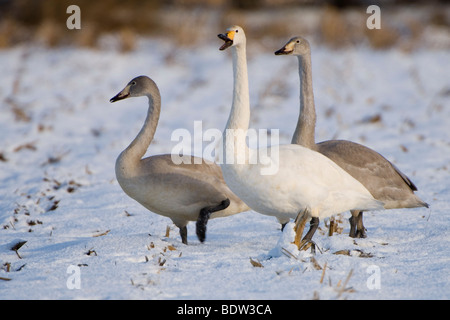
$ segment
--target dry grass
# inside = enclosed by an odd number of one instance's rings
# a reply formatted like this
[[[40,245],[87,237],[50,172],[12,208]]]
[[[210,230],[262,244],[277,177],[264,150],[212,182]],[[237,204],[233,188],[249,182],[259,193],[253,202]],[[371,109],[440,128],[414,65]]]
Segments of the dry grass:
[[[346,249],[342,250],[339,250],[333,253],[333,254],[338,255],[343,255],[355,257],[367,258],[371,258],[374,256],[370,253],[368,253],[363,251],[359,249],[350,250]]]
[[[264,266],[257,260],[253,260],[251,257],[250,259],[250,263],[251,263],[253,267],[263,268]]]
[[[18,242],[14,244],[11,248],[12,251],[16,251],[15,252],[19,259],[21,259],[23,258],[19,255],[18,251],[21,247],[27,243],[27,241],[18,241]]]
[[[130,28],[124,28],[119,31],[120,47],[121,52],[127,52],[132,51],[135,49],[136,45],[136,39],[135,32]]]
[[[169,225],[167,225],[166,228],[165,237],[168,238],[170,237],[171,226]]]
[[[126,52],[136,48],[136,35],[163,37],[171,39],[179,45],[188,46],[213,39],[215,34],[231,24],[241,24],[250,36],[265,45],[271,42],[282,42],[294,35],[302,35],[331,47],[338,48],[361,43],[366,43],[377,49],[384,49],[399,45],[413,49],[420,41],[424,24],[428,24],[438,28],[449,28],[448,10],[439,10],[429,5],[423,10],[419,7],[420,16],[404,14],[397,20],[397,15],[402,14],[402,10],[391,6],[382,8],[382,28],[378,30],[370,30],[365,27],[368,16],[365,6],[350,7],[345,9],[311,3],[307,5],[294,1],[286,0],[246,1],[242,0],[230,2],[219,0],[198,1],[194,0],[174,0],[169,3],[155,0],[145,1],[132,0],[128,1],[110,0],[99,1],[77,0],[57,0],[35,1],[18,0],[3,4],[0,25],[0,49],[32,40],[38,41],[51,47],[71,44],[97,48],[99,38],[106,34],[116,34],[119,42],[119,50]],[[81,30],[67,30],[66,21],[69,16],[66,12],[67,7],[72,4],[78,5],[81,10]]]
[[[325,226],[328,230],[327,234],[329,235],[327,236],[333,236],[334,233],[341,234],[343,231],[343,218],[342,214],[338,214],[338,215],[330,217],[329,219],[324,221],[325,225]]]
[[[98,256],[97,252],[92,248],[90,249],[86,252],[83,254],[90,256]]]
[[[351,269],[348,274],[342,285],[341,286],[341,282],[339,281],[336,287],[337,293],[338,291],[337,299],[341,298],[342,294],[346,292],[354,292],[354,289],[351,287],[347,287],[347,285],[353,273],[353,269]]]
[[[83,26],[82,29],[74,31],[74,41],[73,39],[74,44],[78,46],[85,47],[96,48],[98,45],[98,37],[99,29],[97,25],[97,23],[89,21],[87,22],[83,22]]]
[[[111,230],[105,230],[107,231],[97,233],[92,236],[93,237],[99,237],[107,235],[110,231]]]
[[[384,26],[380,29],[375,29],[371,30],[367,29],[365,33],[368,40],[372,48],[379,49],[387,49],[394,46],[398,41],[400,37],[398,32],[393,28],[388,26]]]
[[[322,41],[335,48],[345,47],[349,42],[347,21],[341,11],[334,7],[330,6],[326,6],[323,12],[320,28]]]
[[[0,48],[6,48],[11,46],[17,41],[14,39],[14,35],[19,32],[15,30],[19,28],[16,22],[12,19],[5,19],[0,22]]]
[[[305,210],[299,213],[295,221],[295,228],[294,226],[295,236],[294,243],[300,251],[304,246],[304,242],[303,244],[302,237],[303,233],[307,220],[308,217],[306,209]]]
[[[36,36],[37,40],[43,43],[49,47],[55,47],[59,45],[64,37],[64,31],[56,21],[51,19],[47,19],[42,22],[37,29]]]
[[[327,262],[325,262],[324,267],[323,265],[321,277],[319,283],[322,284],[324,279],[325,273],[327,266]]]

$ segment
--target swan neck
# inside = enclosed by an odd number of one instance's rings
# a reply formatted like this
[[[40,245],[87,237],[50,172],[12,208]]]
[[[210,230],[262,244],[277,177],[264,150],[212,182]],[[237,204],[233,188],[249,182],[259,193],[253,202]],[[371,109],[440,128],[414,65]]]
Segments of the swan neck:
[[[250,113],[249,88],[248,83],[248,77],[245,44],[232,47],[233,74],[234,78],[233,97],[231,111],[223,137],[224,149],[224,155],[228,157],[232,154],[239,157],[245,156],[246,161],[247,160],[248,150],[245,137],[246,137],[249,125]]]
[[[232,48],[233,70],[234,82],[233,93],[232,108],[227,126],[228,129],[239,129],[248,130],[249,122],[250,110],[249,93],[248,76],[246,56],[246,49],[244,45],[240,45]]]
[[[292,143],[301,145],[311,149],[315,149],[315,135],[316,115],[314,101],[312,78],[311,56],[309,51],[306,55],[298,56],[300,83],[300,112],[296,128],[292,139]]]
[[[142,158],[145,154],[148,148],[154,137],[159,118],[160,112],[161,100],[159,92],[152,92],[147,95],[149,105],[146,118],[142,127],[139,133],[126,149],[123,151],[118,160],[125,161],[133,163],[139,163]]]

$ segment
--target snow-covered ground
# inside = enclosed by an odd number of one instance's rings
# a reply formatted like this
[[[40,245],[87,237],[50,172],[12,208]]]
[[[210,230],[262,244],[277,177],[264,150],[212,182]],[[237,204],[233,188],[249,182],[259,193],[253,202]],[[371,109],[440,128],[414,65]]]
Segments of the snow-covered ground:
[[[419,188],[418,194],[431,208],[403,209],[364,213],[368,239],[349,238],[349,213],[336,217],[343,232],[328,237],[324,220],[314,238],[319,249],[314,257],[305,252],[298,253],[290,244],[292,233],[288,226],[283,235],[275,219],[252,211],[209,221],[206,243],[197,241],[193,222],[188,227],[188,246],[182,244],[178,232],[168,219],[149,212],[123,193],[115,179],[114,160],[139,131],[147,110],[146,98],[130,99],[112,104],[108,101],[134,76],[144,74],[153,78],[161,89],[163,107],[158,129],[147,154],[169,153],[179,141],[171,141],[171,133],[179,127],[194,132],[194,121],[202,121],[202,127],[224,129],[230,108],[232,91],[231,54],[219,51],[220,40],[196,47],[178,48],[172,43],[149,39],[140,41],[137,49],[129,54],[115,51],[71,48],[49,49],[37,46],[18,46],[0,52],[0,299],[405,299],[450,299],[450,104],[449,51],[419,49],[409,53],[398,50],[374,51],[363,46],[334,51],[312,43],[313,76],[317,113],[317,141],[335,138],[354,140],[375,149],[397,165]],[[299,85],[297,59],[272,54],[287,41],[288,37],[272,48],[249,45],[249,76],[252,107],[251,128],[280,128],[281,143],[288,143],[295,127],[299,106]],[[207,143],[196,140],[192,152],[200,156]],[[22,241],[27,241],[17,252],[10,249]]]

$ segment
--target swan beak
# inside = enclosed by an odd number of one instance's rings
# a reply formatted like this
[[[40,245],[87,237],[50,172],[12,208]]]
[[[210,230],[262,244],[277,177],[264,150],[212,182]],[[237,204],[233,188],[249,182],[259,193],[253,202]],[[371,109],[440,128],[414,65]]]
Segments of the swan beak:
[[[290,50],[285,46],[280,49],[276,51],[275,50],[275,55],[288,55],[292,53],[293,51],[294,50]]]
[[[227,32],[227,34],[219,34],[218,37],[224,41],[226,42],[219,48],[220,51],[224,50],[233,45],[234,32],[230,31],[231,32]]]
[[[292,53],[293,52],[293,48],[294,44],[290,42],[288,43],[280,49],[276,51],[275,50],[275,55],[288,55]]]
[[[285,48],[286,47],[284,47],[280,49],[276,51],[275,50],[275,55],[286,55],[290,53],[286,51]]]
[[[111,103],[128,98],[130,94],[129,93],[129,89],[128,91],[126,87],[125,89],[120,92],[112,98],[110,100]]]

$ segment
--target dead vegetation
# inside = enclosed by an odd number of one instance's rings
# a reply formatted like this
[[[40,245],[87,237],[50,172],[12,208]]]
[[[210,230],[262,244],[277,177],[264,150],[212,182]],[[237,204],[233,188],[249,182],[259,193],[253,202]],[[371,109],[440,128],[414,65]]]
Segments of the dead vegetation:
[[[111,230],[107,230],[103,232],[98,232],[91,237],[99,237],[107,235]]]
[[[89,250],[85,252],[85,255],[92,256],[97,256],[97,252],[93,249],[95,248],[93,248],[89,249]]]
[[[326,270],[333,269],[328,266],[328,262],[324,262],[323,267],[317,260],[314,256],[312,256],[306,259],[300,259],[287,250],[283,248],[283,253],[290,258],[297,260],[305,265],[305,267],[302,272],[304,272],[307,270],[311,270],[322,271],[318,282],[322,285],[325,279]],[[333,288],[332,278],[328,275],[328,287],[332,288],[337,294],[335,299],[344,299],[347,297],[343,297],[344,293],[352,293],[357,291],[353,287],[349,287],[348,284],[350,279],[353,274],[353,269],[351,269],[347,275],[344,281],[340,280],[337,283]],[[314,291],[312,300],[318,300],[320,299],[318,291]],[[288,271],[289,276],[298,266],[294,266]]]
[[[348,256],[366,258],[370,258],[374,256],[370,253],[367,253],[362,250],[358,249],[356,249],[350,250],[346,249],[344,250],[339,250],[333,253],[333,254],[338,255],[344,255]]]
[[[180,252],[178,253],[176,248],[171,245],[167,245],[157,241],[156,243],[152,242],[146,247],[152,253],[144,256],[145,260],[146,268],[147,272],[140,273],[133,276],[130,280],[132,286],[141,290],[146,290],[158,284],[158,279],[157,275],[166,270],[167,265],[165,264],[169,263],[172,256],[176,257],[177,256],[181,257],[182,253]]]
[[[177,253],[178,249],[174,245],[170,244],[165,244],[167,243],[162,244],[158,242],[156,243],[152,241],[147,245],[147,249],[149,252],[149,254],[144,256],[145,263],[150,263],[157,267],[156,272],[157,273],[165,270],[165,265],[169,258],[171,258],[174,254],[181,258],[182,252]]]
[[[3,229],[16,229],[16,225],[24,225],[28,227],[28,232],[33,232],[34,229],[44,225],[45,220],[44,218],[45,214],[56,211],[59,208],[61,200],[55,193],[61,191],[71,194],[77,191],[81,187],[84,185],[72,179],[65,181],[61,181],[54,178],[50,178],[46,176],[42,180],[41,190],[36,192],[24,192],[20,194],[21,200],[15,204],[10,221],[2,226]]]
[[[303,232],[308,219],[308,215],[307,215],[306,210],[299,213],[295,221],[294,232],[295,230],[295,238],[293,243],[297,246],[298,250],[306,251],[310,248],[315,252],[316,244],[312,241],[306,241],[302,240]],[[344,228],[342,226],[343,222],[343,218],[342,214],[338,214],[338,215],[330,217],[329,219],[325,219],[325,226],[328,230],[327,232],[322,230],[321,228],[318,228],[319,232],[323,234],[326,234],[331,237],[334,233],[341,234]]]
[[[363,3],[352,5],[334,6],[326,2],[272,1],[224,1],[220,0],[200,1],[187,1],[177,0],[168,2],[156,1],[118,1],[114,0],[96,1],[80,0],[72,1],[64,0],[28,1],[5,1],[0,7],[3,12],[0,27],[0,49],[33,40],[48,46],[74,45],[95,48],[101,47],[100,39],[103,35],[116,34],[120,52],[127,52],[135,49],[137,35],[169,38],[178,45],[189,46],[211,40],[210,31],[214,30],[218,31],[229,25],[238,23],[245,28],[252,39],[268,41],[283,41],[295,34],[306,36],[333,48],[341,48],[351,45],[365,43],[376,49],[386,49],[397,45],[409,50],[413,49],[419,44],[426,26],[447,30],[450,24],[448,6],[430,4],[426,2],[416,3],[414,7],[403,10],[401,5],[382,4],[382,29],[370,30],[366,27],[366,21],[369,16],[366,12],[367,6]],[[74,4],[81,8],[81,30],[69,30],[66,26],[66,21],[69,16],[66,12],[67,6]]]
[[[27,264],[21,264],[19,267],[15,268],[12,267],[11,262],[5,262],[0,266],[0,270],[2,270],[6,272],[6,273],[13,272],[17,272],[22,270],[26,265]],[[0,277],[0,280],[5,281],[11,281],[12,279],[13,278],[5,277]],[[16,254],[21,258],[16,251]]]
[[[347,275],[344,281],[340,280],[337,283],[335,287],[333,287],[332,281],[330,277],[328,279],[328,286],[332,288],[337,294],[335,298],[336,299],[345,299],[348,297],[343,297],[344,292],[345,293],[353,293],[357,291],[352,287],[348,287],[348,284],[353,274],[353,269],[351,269]],[[316,291],[314,291],[312,300],[320,300],[319,293]],[[320,284],[322,284],[324,280],[325,272],[326,268],[326,264],[325,264],[320,280]]]
[[[263,268],[264,266],[257,260],[255,260],[250,257],[250,262],[253,267]]]
[[[27,243],[27,241],[18,241],[18,242],[14,244],[11,248],[11,250],[15,252],[19,259],[23,259],[22,258],[19,254],[18,251],[21,247]]]

